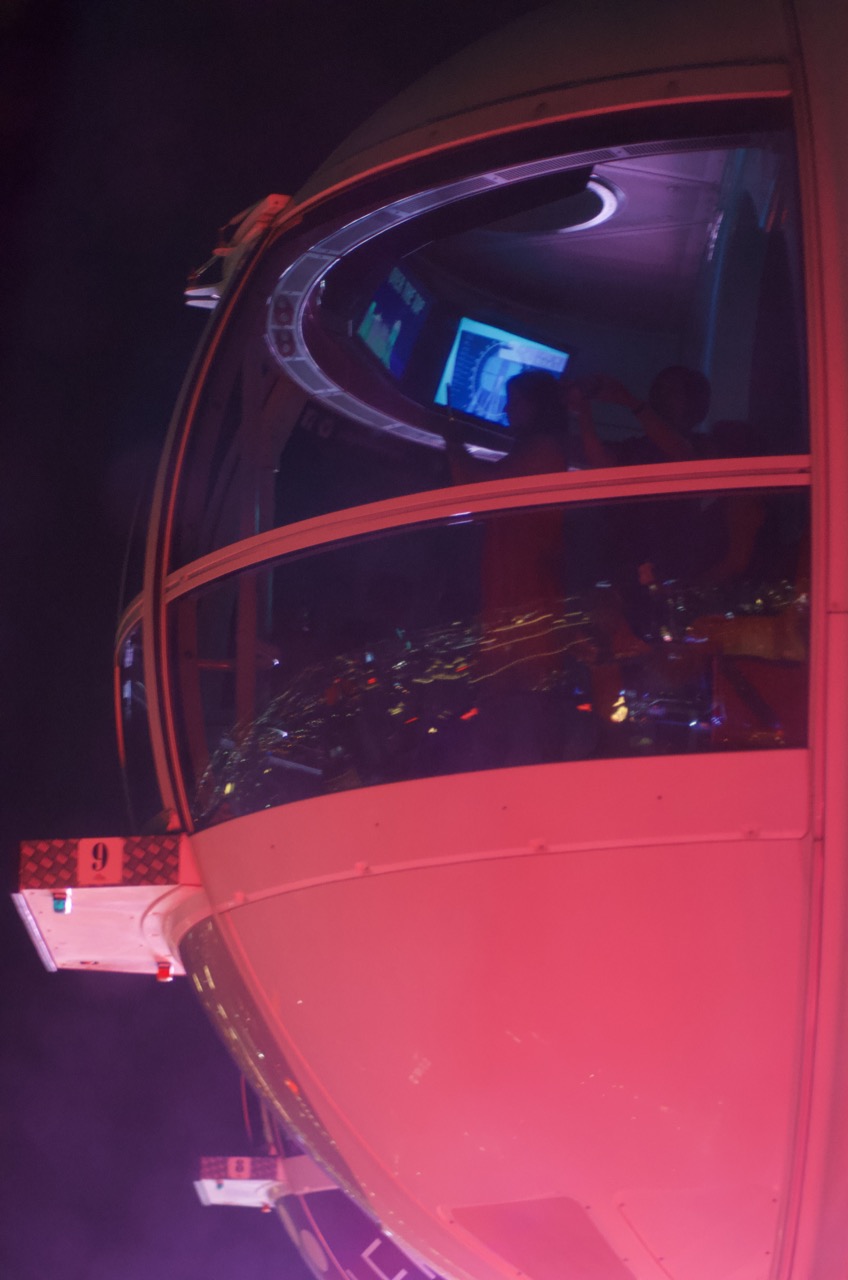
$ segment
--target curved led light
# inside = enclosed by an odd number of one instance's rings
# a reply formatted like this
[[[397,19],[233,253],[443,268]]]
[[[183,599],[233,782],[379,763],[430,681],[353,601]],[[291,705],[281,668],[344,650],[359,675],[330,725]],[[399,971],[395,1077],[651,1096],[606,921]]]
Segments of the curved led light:
[[[562,234],[578,231],[584,231],[602,224],[610,219],[620,206],[622,195],[612,184],[593,178],[587,182],[586,191],[592,193],[600,202],[600,208],[593,216],[570,225],[564,226],[559,229]]]

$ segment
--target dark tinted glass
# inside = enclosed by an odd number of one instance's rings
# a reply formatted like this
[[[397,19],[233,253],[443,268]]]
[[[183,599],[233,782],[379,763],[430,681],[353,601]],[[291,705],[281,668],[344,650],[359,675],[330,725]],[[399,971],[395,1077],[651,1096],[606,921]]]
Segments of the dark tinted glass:
[[[593,758],[803,746],[806,740],[808,557],[808,496],[806,490],[756,490],[518,510],[355,541],[250,570],[174,603],[172,623],[183,754],[196,820],[203,823],[347,788],[478,769]]]
[[[401,241],[376,237],[342,257],[285,244],[258,268],[258,281],[232,319],[200,397],[179,495],[174,560],[178,564],[264,530],[378,500],[509,474],[806,452],[807,444],[803,282],[794,151],[789,131],[772,130],[737,137],[651,142],[551,159],[543,187],[510,169],[499,177],[503,207],[470,198],[444,204],[435,229],[410,218]]]
[[[138,624],[120,645],[118,673],[123,753],[123,764],[131,831],[142,832],[152,829],[162,820],[162,805],[153,760],[147,709],[147,698],[144,680],[141,628]]]

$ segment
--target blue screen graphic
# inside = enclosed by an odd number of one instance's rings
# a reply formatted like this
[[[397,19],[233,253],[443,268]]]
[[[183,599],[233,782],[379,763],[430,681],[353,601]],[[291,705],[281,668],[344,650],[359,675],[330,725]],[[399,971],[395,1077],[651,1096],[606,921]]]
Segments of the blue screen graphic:
[[[456,334],[435,395],[435,402],[499,425],[508,425],[506,414],[506,385],[511,378],[526,369],[542,369],[559,376],[564,370],[569,358],[567,353],[502,329],[464,317],[459,322]]]
[[[399,268],[394,268],[388,277],[376,290],[356,331],[358,336],[394,377],[399,378],[405,373],[411,352],[423,326],[431,302],[409,280]]]

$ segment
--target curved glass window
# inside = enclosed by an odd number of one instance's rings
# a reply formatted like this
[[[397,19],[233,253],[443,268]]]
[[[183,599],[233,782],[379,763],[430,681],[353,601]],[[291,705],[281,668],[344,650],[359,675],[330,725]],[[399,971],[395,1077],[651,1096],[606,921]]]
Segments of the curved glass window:
[[[784,103],[734,105],[737,122],[751,121],[750,131],[681,140],[660,136],[509,165],[332,220],[312,233],[300,228],[267,254],[221,339],[219,354],[201,391],[180,486],[172,563],[180,564],[267,529],[375,501],[443,487],[464,468],[463,479],[676,461],[701,458],[780,455],[807,451],[803,291],[795,160]]]
[[[309,1151],[348,1195],[365,1208],[366,1197],[343,1160],[334,1141],[310,1104],[298,1079],[296,1070],[282,1053],[277,1038],[240,973],[214,919],[207,918],[189,930],[180,941],[180,953],[186,972],[212,1023],[242,1072],[281,1123],[284,1138]]]
[[[584,759],[804,746],[807,720],[809,505],[806,488],[754,488],[487,512],[336,544],[241,572],[175,601],[170,609],[181,746],[195,820],[202,825],[283,803],[345,789],[463,771]]]
[[[120,712],[118,723],[119,753],[124,776],[131,831],[142,832],[150,830],[164,821],[152,750],[144,675],[141,627],[138,623],[121,641],[118,652],[118,664],[115,674]]]

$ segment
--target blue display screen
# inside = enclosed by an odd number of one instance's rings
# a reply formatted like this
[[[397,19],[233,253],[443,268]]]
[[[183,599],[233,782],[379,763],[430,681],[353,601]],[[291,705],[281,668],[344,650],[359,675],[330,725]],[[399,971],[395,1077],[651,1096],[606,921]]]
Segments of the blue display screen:
[[[399,268],[395,267],[384,282],[377,288],[356,330],[356,334],[391,374],[397,378],[403,377],[411,353],[431,306],[430,300],[411,282]]]
[[[459,322],[454,340],[435,395],[435,402],[499,425],[508,425],[506,414],[506,385],[511,378],[526,369],[542,369],[559,376],[564,370],[569,358],[568,353],[497,327],[464,317]]]

